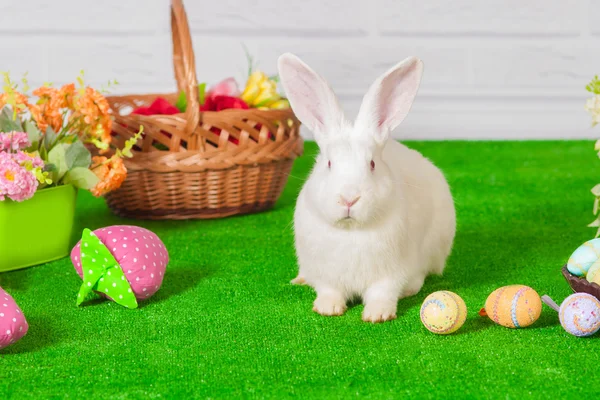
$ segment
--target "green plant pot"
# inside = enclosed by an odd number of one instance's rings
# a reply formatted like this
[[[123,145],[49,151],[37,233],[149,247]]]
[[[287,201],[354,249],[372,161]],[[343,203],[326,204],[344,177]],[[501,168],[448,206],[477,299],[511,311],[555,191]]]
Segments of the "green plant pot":
[[[64,185],[37,191],[31,199],[21,202],[15,202],[10,200],[0,201],[0,272],[14,270],[41,264],[68,256],[70,251],[77,191],[73,185]]]

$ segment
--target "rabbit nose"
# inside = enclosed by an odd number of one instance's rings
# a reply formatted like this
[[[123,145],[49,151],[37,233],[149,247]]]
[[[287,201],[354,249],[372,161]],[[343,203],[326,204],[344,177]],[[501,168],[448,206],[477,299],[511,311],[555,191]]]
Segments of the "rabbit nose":
[[[354,199],[350,201],[346,200],[343,196],[340,196],[342,204],[347,207],[350,208],[358,202],[360,198],[360,196],[355,197]]]

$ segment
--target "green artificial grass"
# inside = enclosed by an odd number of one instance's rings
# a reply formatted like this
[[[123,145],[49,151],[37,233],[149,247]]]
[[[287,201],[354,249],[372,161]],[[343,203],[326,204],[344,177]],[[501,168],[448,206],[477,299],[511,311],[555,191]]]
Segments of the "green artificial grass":
[[[429,278],[419,295],[399,301],[398,320],[376,325],[361,322],[362,305],[353,306],[343,317],[323,317],[311,311],[314,294],[310,288],[289,285],[296,272],[291,223],[295,198],[311,166],[316,147],[307,142],[305,156],[297,160],[284,193],[274,209],[265,213],[209,221],[149,222],[120,219],[110,214],[103,201],[84,193],[78,198],[76,230],[124,223],[142,225],[156,232],[169,248],[171,260],[161,290],[140,308],[132,311],[107,301],[97,301],[80,308],[75,306],[80,280],[68,259],[20,271],[0,274],[0,285],[13,295],[31,324],[28,336],[0,353],[0,398],[100,398],[104,399],[201,398],[419,398],[541,398],[594,397],[598,390],[593,382],[599,367],[600,334],[591,338],[576,338],[566,333],[559,324],[556,312],[545,306],[538,322],[530,328],[511,331],[477,315],[491,291],[506,284],[526,284],[560,302],[571,292],[559,271],[573,250],[596,233],[585,225],[593,220],[591,188],[600,180],[597,172],[600,165],[591,141],[547,142],[408,142],[442,167],[454,192],[458,217],[458,228],[455,246],[444,277]],[[420,304],[430,292],[448,289],[461,295],[469,308],[467,322],[455,335],[437,336],[424,329],[419,318]]]

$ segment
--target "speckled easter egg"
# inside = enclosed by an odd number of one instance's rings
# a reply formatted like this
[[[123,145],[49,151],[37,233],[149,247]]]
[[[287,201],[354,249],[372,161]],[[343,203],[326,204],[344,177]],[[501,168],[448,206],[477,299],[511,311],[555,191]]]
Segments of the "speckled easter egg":
[[[23,313],[12,297],[0,287],[0,349],[1,349],[10,345],[21,339],[28,332],[28,324]]]
[[[575,250],[570,257],[567,263],[567,268],[571,274],[581,277],[585,276],[590,268],[600,257],[600,238],[597,238],[584,243]]]
[[[600,285],[600,259],[599,259],[591,266],[586,275],[586,280],[597,284]]]
[[[560,307],[559,316],[561,324],[566,331],[576,336],[580,337],[591,336],[600,330],[600,301],[592,295],[585,293],[574,293],[564,300]]]
[[[541,314],[542,304],[539,294],[533,289],[524,285],[509,285],[497,289],[488,296],[485,305],[485,311],[488,317],[496,323],[509,328],[521,328],[526,327],[536,322]]]
[[[467,314],[467,308],[465,303],[461,297],[454,293],[449,291],[437,291],[429,295],[424,301],[421,307],[420,316],[423,325],[430,331],[437,334],[450,334],[458,330],[464,324]]]
[[[155,294],[161,286],[169,258],[168,251],[156,234],[144,228],[133,226],[111,226],[92,231],[108,249],[120,266],[135,295],[138,300],[143,300]],[[81,262],[81,242],[80,240],[71,252],[71,260],[79,276],[83,278]]]

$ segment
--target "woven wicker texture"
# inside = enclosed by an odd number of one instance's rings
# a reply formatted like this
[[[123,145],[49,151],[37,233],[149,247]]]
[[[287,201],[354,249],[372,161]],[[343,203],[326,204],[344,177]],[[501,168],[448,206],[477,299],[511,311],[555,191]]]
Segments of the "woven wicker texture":
[[[137,144],[133,159],[125,159],[128,175],[121,188],[106,195],[107,205],[115,214],[126,217],[149,219],[217,218],[238,214],[262,211],[273,206],[285,186],[294,159],[303,152],[303,142],[299,132],[300,124],[291,109],[280,110],[234,109],[215,112],[200,112],[194,54],[186,13],[181,0],[171,0],[171,18],[174,67],[178,90],[185,92],[188,106],[185,113],[173,115],[130,115],[132,109],[149,104],[160,96],[174,104],[179,93],[118,96],[107,97],[115,119],[113,126],[114,144],[119,147],[138,132],[140,125],[144,126],[144,136]]]

